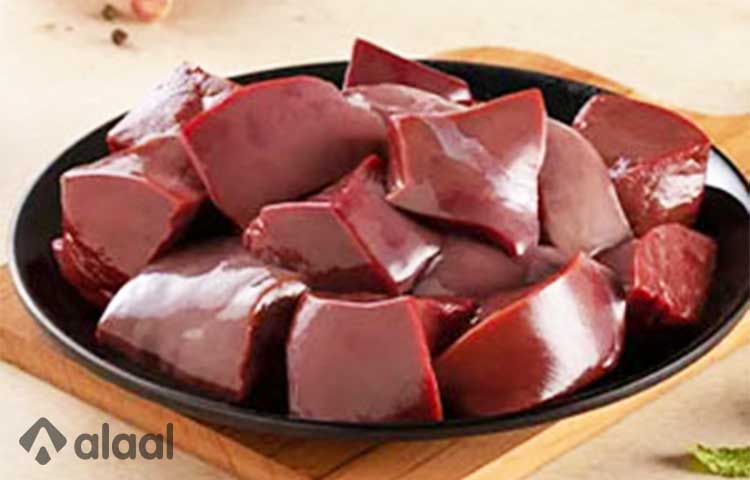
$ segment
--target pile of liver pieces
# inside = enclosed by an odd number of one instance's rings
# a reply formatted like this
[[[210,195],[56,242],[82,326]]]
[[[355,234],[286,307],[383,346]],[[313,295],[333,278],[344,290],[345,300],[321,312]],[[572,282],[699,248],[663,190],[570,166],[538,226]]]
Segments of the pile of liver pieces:
[[[108,133],[111,155],[61,175],[62,235],[51,244],[62,274],[85,298],[104,309],[95,335],[100,343],[145,368],[160,372],[180,385],[216,399],[307,419],[357,422],[436,421],[446,417],[495,415],[529,409],[584,387],[615,368],[626,341],[625,331],[644,336],[698,325],[718,249],[712,239],[691,229],[702,199],[709,141],[693,124],[678,115],[655,106],[608,94],[593,95],[570,127],[548,116],[541,91],[532,88],[483,102],[473,98],[465,81],[358,39],[341,89],[321,79],[301,75],[240,86],[187,64],[180,67]],[[211,238],[199,210],[207,206],[221,212],[236,226],[236,236]],[[202,231],[204,240],[192,240],[187,231]]]

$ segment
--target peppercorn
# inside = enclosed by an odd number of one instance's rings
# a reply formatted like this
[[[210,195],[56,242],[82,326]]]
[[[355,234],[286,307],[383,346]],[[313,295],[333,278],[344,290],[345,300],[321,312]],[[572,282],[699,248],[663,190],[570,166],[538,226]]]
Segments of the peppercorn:
[[[108,21],[113,21],[117,19],[120,15],[119,11],[116,7],[111,4],[107,3],[103,8],[101,12],[102,18]]]
[[[118,46],[122,46],[127,40],[128,36],[127,32],[119,28],[117,28],[112,31],[111,35],[111,39],[114,44]]]

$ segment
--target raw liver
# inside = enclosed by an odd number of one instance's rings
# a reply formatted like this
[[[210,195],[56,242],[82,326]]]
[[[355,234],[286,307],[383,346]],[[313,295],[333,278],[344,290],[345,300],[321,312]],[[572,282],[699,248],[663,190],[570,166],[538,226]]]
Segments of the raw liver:
[[[376,113],[350,105],[334,85],[313,77],[297,76],[256,83],[236,90],[221,104],[195,118],[182,129],[193,162],[216,206],[239,226],[244,229],[266,204],[297,199],[335,181],[352,169],[368,154],[376,152],[382,145],[385,129]]]
[[[148,262],[168,249],[184,232],[198,211],[205,198],[203,187],[191,167],[180,141],[173,136],[157,137],[130,149],[122,150],[96,162],[74,168],[64,173],[61,178],[61,198],[64,239],[56,244],[55,250],[63,275],[88,298],[101,306],[128,279],[140,271]]]
[[[104,308],[120,286],[124,284],[128,278],[119,272],[108,267],[99,262],[98,257],[76,242],[74,237],[68,233],[64,233],[62,237],[54,239],[51,243],[52,252],[60,272],[64,279],[77,290],[80,295],[90,303],[99,308]]]
[[[632,236],[630,228],[605,165],[594,147],[575,130],[556,120],[547,119],[547,139],[545,160],[539,177],[542,227],[549,241],[565,253],[574,254],[580,251],[591,254],[620,243]]]
[[[529,248],[537,244],[539,237],[538,204],[538,177],[543,161],[546,131],[546,114],[540,90],[533,89],[505,96],[487,103],[459,112],[444,114],[405,115],[392,118],[388,132],[391,163],[392,190],[387,198],[393,205],[442,222],[461,226],[479,233],[498,244],[513,256],[521,255]]]
[[[552,246],[546,245],[538,245],[532,249],[519,259],[526,267],[526,285],[532,285],[541,281],[558,272],[572,259],[571,255],[567,254]]]
[[[453,296],[437,296],[433,297],[407,297],[416,310],[422,324],[426,341],[430,352],[433,357],[438,356],[457,339],[470,328],[475,321],[478,304],[471,299]]]
[[[384,163],[378,156],[369,156],[354,172],[332,188],[307,201],[276,204],[263,208],[259,216],[248,226],[244,237],[247,248],[255,255],[267,261],[302,273],[311,286],[324,290],[344,292],[366,291],[396,294],[408,291],[428,263],[439,251],[439,237],[392,208],[384,199]]]
[[[185,63],[177,68],[165,81],[156,86],[142,102],[132,110],[108,132],[107,141],[112,152],[133,146],[152,136],[177,132],[181,126],[199,113],[209,108],[224,99],[237,85],[223,78],[209,74],[197,66]]]
[[[215,398],[237,402],[269,393],[264,389],[285,388],[284,345],[297,299],[307,289],[294,273],[266,266],[246,252],[237,238],[213,240],[174,252],[155,262],[121,288],[102,316],[96,331],[98,341],[146,367],[158,369],[184,385],[197,388]]]
[[[354,105],[367,108],[377,113],[386,122],[392,115],[412,113],[434,113],[459,111],[465,109],[462,105],[447,100],[443,97],[426,91],[402,85],[392,84],[378,84],[346,88],[343,92],[348,101]]]
[[[486,317],[485,313],[496,311],[535,290],[540,282],[542,282],[561,271],[577,254],[572,255],[564,253],[554,247],[547,245],[539,245],[523,256],[516,259],[524,268],[525,275],[522,282],[514,287],[503,289],[490,295],[478,298],[478,316],[482,318]]]
[[[599,94],[593,97],[578,114],[574,122],[574,127],[589,140],[604,158],[616,187],[620,201],[635,233],[640,236],[654,226],[665,223],[678,222],[690,225],[694,222],[702,200],[710,141],[702,131],[688,120],[674,112],[656,106],[614,95]]]
[[[406,59],[362,39],[357,39],[353,47],[350,63],[345,74],[344,88],[366,85],[389,83],[405,85],[437,94],[451,101],[471,102],[472,98],[468,85],[463,79],[447,74],[421,63]]]
[[[568,393],[589,384],[611,370],[617,363],[623,344],[625,303],[618,293],[605,269],[583,254],[579,254],[558,274],[529,290],[499,310],[486,311],[479,324],[454,343],[434,364],[446,405],[458,415],[475,416],[502,414],[530,408]]]
[[[702,306],[708,294],[717,250],[715,242],[709,237],[674,222],[656,227],[642,237],[620,245],[601,254],[598,259],[616,271],[627,292],[628,310],[628,326],[635,332],[656,327],[689,326],[698,323]]]
[[[564,255],[550,247],[534,247],[521,257],[511,257],[497,247],[463,236],[446,234],[443,238],[440,254],[421,278],[413,290],[416,295],[448,295],[469,297],[480,300],[501,291],[519,288],[538,281],[562,267],[567,259]]]
[[[295,316],[287,347],[290,413],[295,416],[309,419],[354,422],[419,421],[434,421],[443,419],[438,387],[430,361],[430,354],[418,310],[410,296],[372,302],[356,302],[307,294],[303,298]]]

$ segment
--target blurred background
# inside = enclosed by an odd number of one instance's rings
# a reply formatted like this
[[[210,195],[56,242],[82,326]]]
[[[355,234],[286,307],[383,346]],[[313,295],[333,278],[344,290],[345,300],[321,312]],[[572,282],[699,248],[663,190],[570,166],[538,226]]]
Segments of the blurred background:
[[[24,161],[8,162],[13,182],[0,183],[0,198],[10,198],[37,170],[70,141],[102,121],[124,111],[180,61],[191,60],[218,74],[230,75],[273,66],[347,58],[353,38],[361,36],[407,55],[427,56],[446,50],[472,46],[505,46],[544,52],[614,79],[660,101],[707,112],[738,113],[750,111],[750,64],[745,49],[750,43],[750,3],[746,0],[543,0],[521,1],[487,0],[175,0],[169,15],[154,23],[138,22],[131,14],[128,0],[0,0],[0,89],[7,114],[0,121],[2,147],[24,157]],[[115,21],[106,21],[100,13],[107,2],[124,14]],[[113,45],[110,34],[118,27],[129,35],[121,47]],[[0,213],[0,225],[7,225],[7,212]]]
[[[79,136],[132,106],[179,62],[188,59],[217,74],[231,75],[277,66],[347,58],[354,37],[361,36],[407,56],[428,57],[444,51],[473,46],[502,46],[543,52],[618,81],[658,101],[708,113],[750,113],[750,0],[533,0],[527,1],[473,0],[175,0],[169,16],[152,23],[139,22],[130,12],[129,0],[0,0],[0,144],[4,169],[0,185],[0,234],[5,238],[12,208],[33,176]],[[750,436],[750,351],[741,351],[533,476],[541,479],[680,478],[681,455],[695,442],[718,443],[746,442]],[[61,427],[93,432],[102,421],[111,421],[114,430],[134,431],[128,426],[0,362],[0,391],[13,393],[0,397],[0,478],[51,478],[48,471],[23,470],[28,458],[18,455],[17,434],[35,417],[56,414]],[[180,454],[174,461],[145,463],[100,462],[86,465],[72,458],[56,460],[55,478],[143,478],[178,477],[215,479],[229,477],[189,457]],[[113,20],[104,19],[101,12],[107,2],[121,13]],[[111,39],[114,29],[121,29],[119,46]],[[5,262],[5,250],[0,252],[0,264]]]

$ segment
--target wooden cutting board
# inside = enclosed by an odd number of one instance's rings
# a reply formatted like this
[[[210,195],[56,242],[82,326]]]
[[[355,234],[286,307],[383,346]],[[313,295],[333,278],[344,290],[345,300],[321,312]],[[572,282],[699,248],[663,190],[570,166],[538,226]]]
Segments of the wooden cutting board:
[[[67,357],[41,330],[25,311],[16,296],[6,268],[0,268],[0,357],[30,373],[146,431],[161,432],[167,422],[173,422],[175,445],[244,480],[291,479],[437,479],[452,480],[462,478],[479,480],[523,478],[543,464],[592,437],[640,407],[743,345],[750,345],[750,315],[746,317],[724,341],[706,356],[685,371],[642,393],[612,405],[565,420],[511,432],[433,441],[378,443],[362,441],[339,441],[307,440],[270,435],[244,433],[206,425],[142,398],[101,379]],[[544,55],[502,48],[473,48],[442,53],[438,58],[499,64],[536,70],[594,84],[631,96],[638,96],[635,92],[615,82]],[[746,177],[750,171],[750,115],[732,116],[712,116],[682,111],[703,127],[717,145],[736,161]]]

